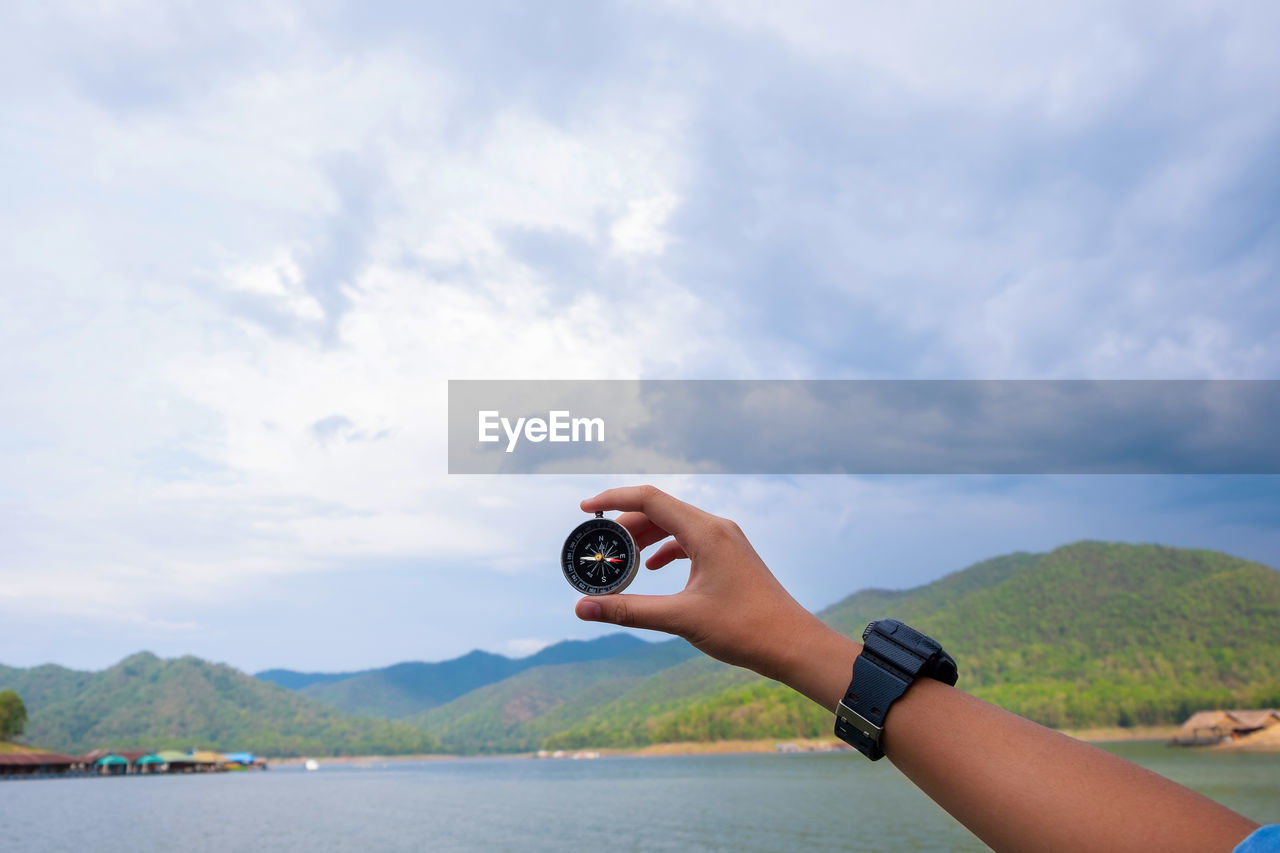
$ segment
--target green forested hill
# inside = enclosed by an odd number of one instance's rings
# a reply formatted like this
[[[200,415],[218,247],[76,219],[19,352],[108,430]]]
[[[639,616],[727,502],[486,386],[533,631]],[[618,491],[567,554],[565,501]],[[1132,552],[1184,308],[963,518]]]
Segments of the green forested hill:
[[[537,749],[547,737],[574,725],[593,709],[631,691],[654,672],[679,670],[681,663],[701,655],[681,639],[654,644],[645,644],[631,652],[603,660],[547,665],[528,669],[510,678],[475,690],[449,703],[405,719],[440,739],[446,750],[457,752],[498,752]]]
[[[228,666],[209,663],[193,657],[165,660],[141,652],[102,672],[80,672],[49,665],[27,669],[0,667],[0,690],[15,689],[23,699],[29,714],[24,741],[67,752],[80,752],[99,747],[204,748],[251,751],[276,756],[306,754],[323,755],[429,752],[439,750],[438,742],[418,728],[401,723],[353,717],[275,685],[266,684]]]
[[[246,749],[272,755],[423,752],[442,747],[456,753],[635,745],[668,741],[829,735],[832,715],[786,688],[703,657],[681,640],[640,646],[601,660],[588,659],[618,649],[553,647],[531,667],[398,722],[352,717],[298,693],[192,657],[166,661],[138,654],[103,672],[85,673],[48,665],[24,670],[0,666],[0,689],[17,689],[30,713],[26,741],[71,752],[102,746]],[[1280,706],[1280,571],[1211,551],[1081,541],[1044,554],[1014,554],[987,560],[924,586],[904,591],[868,590],[854,594],[820,614],[830,625],[856,636],[871,618],[898,617],[940,639],[959,661],[963,689],[1053,726],[1078,726],[1177,722],[1201,707]],[[381,714],[402,714],[435,688],[413,679],[352,682],[347,702],[382,702]],[[454,674],[453,691],[470,678],[490,679],[492,672]],[[330,688],[343,684],[322,678],[301,685]],[[368,698],[357,695],[380,684],[386,694]]]
[[[530,668],[565,663],[590,661],[619,656],[646,644],[631,634],[618,633],[590,640],[569,640],[554,644],[528,657],[515,659],[477,650],[455,659],[439,662],[406,662],[379,669],[343,674],[303,673],[277,669],[258,673],[255,677],[293,689],[348,713],[394,719],[405,717],[435,707],[485,685],[497,682]]]
[[[1216,552],[1083,541],[1042,555],[1015,554],[983,562],[922,587],[904,591],[867,590],[851,596],[820,614],[828,623],[855,637],[871,618],[896,616],[943,641],[961,664],[961,688],[1050,725],[1073,726],[1178,722],[1195,709],[1218,706],[1264,706],[1280,704],[1280,572]],[[779,685],[707,662],[691,662],[680,668],[658,672],[607,703],[577,712],[580,721],[548,736],[543,745],[554,747],[625,745],[675,740],[810,736],[829,733],[831,714]],[[691,672],[706,683],[688,690]]]

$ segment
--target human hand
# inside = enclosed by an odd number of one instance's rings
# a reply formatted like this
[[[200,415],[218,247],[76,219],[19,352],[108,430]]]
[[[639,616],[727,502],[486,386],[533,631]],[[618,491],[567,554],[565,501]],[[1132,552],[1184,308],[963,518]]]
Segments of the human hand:
[[[1049,730],[930,678],[923,678],[897,701],[886,723],[884,744],[889,759],[930,797],[996,850],[1087,849],[1226,850],[1258,826],[1204,797],[1099,749]],[[682,592],[667,596],[617,595],[581,598],[576,607],[578,618],[676,633],[710,656],[780,681],[831,710],[845,694],[861,644],[830,628],[800,606],[773,576],[735,523],[706,513],[649,485],[608,490],[581,503],[583,511],[624,510],[617,520],[631,531],[639,549],[662,542],[645,564],[657,570],[680,558],[691,560],[689,580]]]
[[[824,686],[817,697],[807,687],[805,672],[814,668],[810,656],[820,644],[830,649],[834,641],[842,650],[837,679],[846,682],[855,653],[852,641],[834,632],[796,602],[779,583],[734,522],[710,514],[648,485],[610,489],[580,503],[584,512],[623,510],[617,521],[630,531],[640,549],[663,542],[644,564],[653,571],[681,558],[691,560],[689,579],[683,591],[665,596],[622,594],[581,598],[575,609],[580,619],[663,631],[683,637],[706,654],[730,664],[746,667],[766,676],[787,683],[831,708],[830,688]]]

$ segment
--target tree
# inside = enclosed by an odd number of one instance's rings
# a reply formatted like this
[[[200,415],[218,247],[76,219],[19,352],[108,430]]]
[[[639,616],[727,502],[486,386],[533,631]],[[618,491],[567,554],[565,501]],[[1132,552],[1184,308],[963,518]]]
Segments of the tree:
[[[27,711],[24,704],[18,694],[12,690],[0,691],[0,741],[8,741],[22,734],[27,720]]]

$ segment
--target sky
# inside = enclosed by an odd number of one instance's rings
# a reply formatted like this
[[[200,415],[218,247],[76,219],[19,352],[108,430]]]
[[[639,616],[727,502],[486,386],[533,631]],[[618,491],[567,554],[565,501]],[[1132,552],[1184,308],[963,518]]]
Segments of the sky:
[[[377,1],[158,3],[106,0],[0,5],[0,663],[100,669],[138,650],[224,661],[250,672],[270,667],[333,671],[453,657],[476,647],[515,656],[612,629],[578,622],[555,557],[584,497],[627,481],[613,476],[448,476],[446,382],[450,379],[1280,379],[1280,6],[1270,2],[872,3],[658,2],[426,4]],[[650,479],[678,496],[738,521],[800,603],[817,610],[864,586],[907,588],[1011,550],[1046,550],[1082,538],[1209,547],[1280,567],[1280,481],[1263,476],[775,477],[675,476]],[[639,577],[631,591],[661,595],[684,585],[681,566]]]

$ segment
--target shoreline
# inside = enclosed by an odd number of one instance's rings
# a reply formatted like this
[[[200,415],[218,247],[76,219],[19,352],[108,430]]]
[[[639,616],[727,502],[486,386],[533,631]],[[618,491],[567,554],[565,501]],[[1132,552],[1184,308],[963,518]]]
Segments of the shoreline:
[[[312,759],[323,765],[363,767],[381,763],[422,762],[442,762],[481,759],[579,760],[606,757],[652,757],[709,755],[827,753],[852,751],[851,747],[833,736],[817,738],[777,738],[663,743],[632,747],[607,747],[549,751],[545,750],[520,752],[465,755],[438,753],[395,755],[318,756],[265,757],[271,767],[299,767]],[[1055,730],[1074,739],[1098,745],[1125,743],[1168,743],[1180,727],[1171,725],[1120,727],[1101,727]],[[1271,730],[1230,742],[1181,749],[1260,753],[1280,752],[1280,725]],[[38,747],[4,742],[2,752],[49,752]]]
[[[322,764],[337,764],[352,765],[388,762],[429,761],[451,761],[471,757],[451,754],[435,753],[425,754],[338,756],[325,756],[319,755],[282,757],[278,758],[266,757],[271,766],[281,766],[302,765],[309,760],[314,760]]]
[[[851,747],[834,737],[817,738],[779,738],[665,743],[634,747],[609,747],[467,755],[441,754],[349,756],[328,757],[310,756],[322,764],[354,765],[380,762],[461,760],[480,758],[525,758],[539,760],[566,760],[601,757],[646,757],[707,755],[825,753],[829,752],[852,751]],[[1128,727],[1114,727],[1056,730],[1070,737],[1095,744],[1158,742],[1167,742],[1178,728],[1174,725]],[[269,758],[273,765],[289,766],[303,764],[309,757]]]
[[[1164,725],[1126,727],[1098,727],[1063,729],[1056,730],[1075,739],[1095,744],[1130,742],[1150,742],[1169,741],[1179,729],[1179,725],[1168,724]]]

